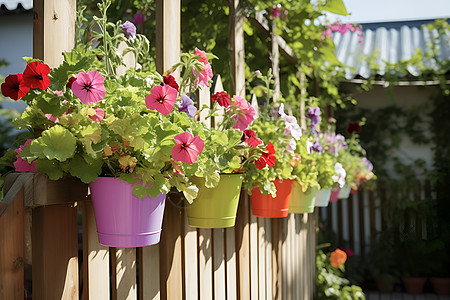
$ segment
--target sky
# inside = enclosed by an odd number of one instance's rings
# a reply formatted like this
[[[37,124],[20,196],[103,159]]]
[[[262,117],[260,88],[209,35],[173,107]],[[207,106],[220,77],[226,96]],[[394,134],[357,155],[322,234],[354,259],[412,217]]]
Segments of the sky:
[[[380,22],[403,20],[434,19],[437,18],[450,18],[450,0],[343,0],[347,10],[352,15],[346,16],[340,16],[329,13],[328,17],[332,22],[339,19],[344,23],[357,23]]]

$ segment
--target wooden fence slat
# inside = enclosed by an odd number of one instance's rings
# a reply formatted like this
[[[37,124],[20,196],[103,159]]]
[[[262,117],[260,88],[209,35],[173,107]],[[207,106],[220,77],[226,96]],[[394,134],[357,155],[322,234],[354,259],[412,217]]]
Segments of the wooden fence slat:
[[[83,290],[84,300],[93,299],[97,300],[106,299],[104,300],[110,299],[110,282],[109,278],[110,274],[110,260],[109,247],[101,245],[98,241],[97,230],[94,212],[91,201],[85,201],[82,203],[83,243]]]
[[[249,276],[250,268],[249,258],[250,253],[249,236],[249,198],[246,192],[241,192],[240,200],[238,207],[236,223],[235,228],[235,246],[237,258],[237,271],[238,275],[237,279],[238,287],[238,294],[240,299],[250,299],[250,280]]]
[[[226,281],[225,268],[224,229],[220,228],[220,229],[212,229],[213,241],[213,264],[214,286],[214,300],[226,300]]]
[[[364,215],[364,196],[363,198],[364,192],[360,189],[357,194],[358,194],[358,207],[359,227],[358,226],[359,234],[359,239],[360,253],[364,255],[365,255],[365,250],[366,250],[364,246],[365,244]]]
[[[77,208],[72,204],[61,204],[35,208],[33,211],[32,219],[33,267],[32,277],[33,299],[78,299],[78,251],[77,228]]]
[[[282,220],[278,218],[271,219],[272,225],[271,223],[272,229],[272,273],[273,271],[272,278],[272,299],[276,300],[277,299],[282,299],[281,288],[281,280],[282,258],[281,259],[282,251],[282,241],[281,230]]]
[[[116,248],[116,265],[115,267],[116,279],[117,299],[126,299],[128,300],[137,299],[136,260],[136,248]]]
[[[24,289],[24,197],[23,187],[9,206],[0,220],[0,244],[2,248],[0,252],[0,299],[23,299],[25,290]],[[2,204],[0,201],[0,207]]]
[[[244,36],[244,28],[243,24],[244,20],[243,8],[240,0],[230,0],[229,3],[230,7],[229,22],[231,57],[231,63],[232,67],[231,74],[231,92],[235,95],[242,97],[245,97],[245,59]]]
[[[183,266],[181,258],[183,254],[180,233],[182,228],[181,219],[181,210],[170,202],[178,202],[174,200],[168,200],[166,203],[161,240],[159,245],[160,271],[160,291],[162,299],[182,299],[183,290],[182,277],[182,270]],[[169,198],[175,197],[175,195],[170,194]]]
[[[159,245],[152,245],[150,246],[143,247],[138,251],[140,251],[141,259],[140,258],[141,266],[140,287],[142,291],[142,295],[141,298],[147,300],[158,300],[161,298],[160,291],[160,262],[159,260],[160,256],[159,252],[160,250]]]
[[[282,221],[282,295],[286,298],[284,299],[288,299],[288,292],[289,294],[288,286],[288,282],[287,277],[288,279],[289,258],[288,260],[289,255],[288,242],[288,225],[287,218],[283,218]]]
[[[198,231],[199,257],[198,264],[199,262],[199,278],[200,292],[199,299],[213,299],[213,285],[212,262],[212,229],[199,228]]]
[[[225,241],[226,245],[225,249],[226,265],[226,280],[227,300],[233,300],[237,299],[237,288],[238,284],[237,282],[238,278],[237,273],[237,262],[236,255],[235,238],[236,240],[235,233],[235,228],[225,228]]]
[[[188,225],[186,210],[183,210],[184,228],[184,252],[183,254],[185,258],[184,261],[185,283],[185,299],[198,299],[198,246],[198,240],[197,229]]]
[[[264,218],[265,224],[265,240],[266,252],[265,256],[266,260],[266,284],[265,282],[266,288],[266,298],[270,298],[272,294],[272,240],[271,219],[269,218]]]
[[[264,218],[257,217],[258,229],[258,252],[257,250],[258,258],[258,275],[259,297],[261,299],[268,299],[265,286],[266,280],[266,265],[265,267],[266,262],[265,239],[265,223]]]
[[[250,208],[249,213],[249,219],[250,225],[249,223],[250,245],[250,287],[251,299],[259,299],[258,280],[258,240],[258,229],[257,218],[252,213]]]

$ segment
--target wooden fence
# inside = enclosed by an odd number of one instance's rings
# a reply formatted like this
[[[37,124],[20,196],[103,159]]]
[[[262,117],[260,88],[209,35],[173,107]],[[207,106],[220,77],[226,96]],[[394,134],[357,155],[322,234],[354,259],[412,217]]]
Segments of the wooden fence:
[[[389,201],[421,201],[433,199],[430,182],[428,181],[419,181],[414,184],[414,189],[408,190],[407,194],[403,194],[403,200],[396,197],[388,197],[394,193],[401,193],[400,189],[390,191],[382,188],[375,190],[360,190],[355,194],[350,195],[349,199],[344,199],[331,203],[327,208],[320,208],[319,213],[321,219],[326,227],[331,229],[335,235],[337,244],[342,247],[350,248],[357,254],[367,254],[375,240],[378,233],[385,231],[388,227],[390,206]],[[410,213],[406,211],[395,217],[402,220],[398,230],[398,234],[397,238],[400,239],[401,232],[405,232],[405,229],[413,230],[418,238],[422,238],[426,239],[428,232],[433,229],[430,223],[431,220],[415,212]]]

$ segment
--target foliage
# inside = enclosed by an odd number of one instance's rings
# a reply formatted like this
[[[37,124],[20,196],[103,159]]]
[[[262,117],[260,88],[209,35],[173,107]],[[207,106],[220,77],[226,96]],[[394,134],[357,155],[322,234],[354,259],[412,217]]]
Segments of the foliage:
[[[353,300],[361,299],[365,300],[365,296],[361,288],[355,285],[350,285],[350,282],[344,277],[344,267],[340,268],[333,267],[330,262],[330,253],[326,253],[322,250],[318,250],[316,257],[316,294],[314,298],[318,300],[325,299]]]

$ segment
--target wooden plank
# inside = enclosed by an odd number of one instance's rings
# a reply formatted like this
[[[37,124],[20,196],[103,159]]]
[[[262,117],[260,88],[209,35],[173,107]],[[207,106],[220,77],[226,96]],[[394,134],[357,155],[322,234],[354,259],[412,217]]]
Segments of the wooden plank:
[[[258,277],[259,299],[267,299],[266,290],[265,286],[266,280],[266,265],[265,267],[266,262],[265,241],[265,223],[264,218],[257,217],[258,229],[258,247],[257,251],[258,261]]]
[[[226,300],[226,281],[225,266],[224,231],[223,227],[218,229],[213,229],[212,232],[213,238],[212,242],[213,248],[213,261],[214,289],[214,300]]]
[[[265,230],[266,252],[266,298],[270,298],[272,294],[272,240],[271,219],[269,218],[265,218]]]
[[[197,93],[198,95],[198,108],[200,109],[205,105],[209,107],[211,107],[211,101],[210,92],[208,87],[200,86]],[[211,119],[206,119],[207,115],[209,114],[209,110],[204,110],[200,112],[199,117],[199,121],[204,123],[209,127],[211,127]]]
[[[252,213],[249,209],[249,221],[250,243],[250,279],[251,299],[259,299],[258,280],[258,233],[257,218]]]
[[[374,195],[375,194],[371,193],[369,195],[369,207],[370,225],[370,243],[372,244],[374,241],[376,234],[376,228],[375,221],[376,223],[375,216],[375,204]]]
[[[281,232],[282,220],[278,218],[271,219],[272,225],[271,223],[272,229],[272,273],[273,271],[272,278],[272,299],[276,300],[277,299],[282,299],[281,275],[282,261],[282,241]]]
[[[79,295],[78,287],[78,251],[77,228],[77,208],[72,204],[61,204],[35,208],[32,213],[32,238],[33,268],[32,277],[33,299],[78,299]]]
[[[249,198],[246,192],[241,192],[238,208],[235,229],[235,242],[237,263],[238,293],[238,299],[250,299],[250,279],[249,275],[250,267],[249,259],[250,261],[249,228]]]
[[[344,199],[342,199],[335,203],[337,214],[337,237],[338,245],[342,245],[343,243],[343,216],[343,203]]]
[[[364,197],[363,199],[364,191],[359,189],[358,194],[358,210],[359,224],[359,228],[360,250],[362,255],[366,255],[365,250],[366,252],[365,245],[365,232],[364,227],[365,229],[364,222]]]
[[[91,201],[85,201],[81,204],[82,210],[83,242],[83,295],[85,300],[92,299],[98,300],[105,299],[110,299],[110,260],[109,247],[101,245],[98,241],[97,230],[94,212]]]
[[[213,299],[213,277],[212,268],[213,264],[212,259],[212,230],[205,228],[199,228],[198,231],[199,258],[198,260],[199,266],[199,299]]]
[[[23,187],[12,201],[0,219],[0,244],[2,248],[0,252],[0,299],[23,299],[25,290],[24,289],[24,198]]]
[[[235,228],[226,228],[225,231],[225,241],[226,245],[225,249],[226,265],[226,280],[227,300],[234,300],[238,298],[237,292],[238,282],[237,284],[238,279],[237,262],[237,251],[235,245]]]
[[[283,218],[282,221],[282,272],[282,294],[287,300],[288,294],[288,278],[287,274],[288,274],[289,263],[288,254],[289,256],[288,243],[288,237],[287,218]]]
[[[270,32],[271,40],[271,46],[270,57],[272,70],[273,80],[273,101],[276,103],[280,96],[280,86],[279,63],[279,49],[277,41],[277,35],[275,34],[276,26],[276,20],[272,20],[271,28]]]
[[[34,13],[33,18],[33,56],[42,60],[52,68],[59,66],[63,60],[62,52],[71,50],[74,46],[76,10],[76,0],[46,0],[44,1],[34,1],[33,6]]]
[[[117,299],[125,299],[129,300],[133,299],[137,299],[137,289],[136,266],[136,248],[116,248],[116,262],[115,271],[116,279]]]
[[[217,74],[218,75],[214,75],[213,82],[212,93],[213,95],[218,92],[224,91],[221,76]],[[213,117],[212,122],[211,120],[213,128],[218,128],[218,126],[223,120],[224,108],[216,104],[218,116]]]
[[[181,46],[181,0],[156,0],[156,67],[158,72],[162,74],[172,66],[179,61],[180,50]],[[177,82],[180,82],[179,70],[171,74],[176,78]]]
[[[349,226],[348,230],[349,238],[349,247],[352,249],[354,249],[354,221],[353,216],[354,216],[353,212],[354,202],[354,196],[355,195],[351,194],[348,200],[347,213],[347,217]]]
[[[155,245],[139,248],[142,256],[140,260],[141,264],[141,275],[140,280],[142,291],[142,299],[157,300],[161,299],[160,286],[160,260],[159,262],[160,253],[159,244]]]
[[[164,216],[162,233],[161,237],[159,257],[160,259],[160,297],[163,299],[182,299],[183,290],[182,275],[183,266],[181,258],[183,254],[181,239],[182,226],[181,222],[182,218],[180,209],[173,204],[179,202],[175,200],[169,200],[177,196],[177,194],[169,194]]]
[[[244,28],[243,24],[244,20],[244,14],[240,0],[230,0],[229,3],[230,7],[229,22],[229,34],[231,57],[231,90],[232,94],[237,95],[241,97],[245,97],[245,59],[244,36]]]
[[[185,286],[185,299],[198,299],[198,241],[197,232],[196,228],[192,227],[188,225],[187,215],[185,210],[183,210],[184,230],[184,268],[185,280],[184,278]]]

